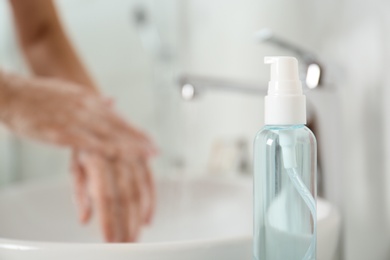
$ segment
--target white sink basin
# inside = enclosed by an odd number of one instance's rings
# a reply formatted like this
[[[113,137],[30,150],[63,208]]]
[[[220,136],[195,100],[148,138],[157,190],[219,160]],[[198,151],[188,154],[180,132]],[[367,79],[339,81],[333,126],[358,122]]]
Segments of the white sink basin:
[[[121,259],[152,260],[214,260],[218,259],[231,260],[252,260],[252,180],[226,181],[206,179],[189,181],[158,180],[158,207],[153,224],[144,231],[139,244],[106,244],[101,242],[98,227],[94,222],[86,227],[78,225],[75,209],[71,197],[72,191],[67,181],[61,180],[14,186],[0,192],[0,260],[43,260],[47,259],[66,260],[73,259],[92,260]],[[336,248],[340,221],[337,212],[326,202],[319,200],[318,205],[318,260],[330,260]]]

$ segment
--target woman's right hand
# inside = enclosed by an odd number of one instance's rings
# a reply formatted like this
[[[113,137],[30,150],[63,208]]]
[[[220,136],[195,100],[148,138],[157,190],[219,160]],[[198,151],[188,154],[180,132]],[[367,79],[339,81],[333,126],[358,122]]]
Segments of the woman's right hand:
[[[105,99],[97,95],[83,90],[80,86],[60,80],[41,78],[28,79],[13,75],[2,73],[0,77],[0,119],[6,126],[19,135],[36,139],[58,145],[66,146],[85,151],[94,152],[110,157],[124,157],[134,155],[143,155],[147,156],[153,152],[153,146],[143,139],[137,137],[139,133],[118,116],[107,103]]]
[[[153,215],[155,204],[155,191],[153,175],[149,168],[147,159],[131,157],[123,160],[113,158],[109,159],[98,154],[94,153],[79,152],[73,153],[72,168],[76,200],[79,211],[79,215],[81,223],[88,223],[94,213],[98,217],[102,234],[107,242],[135,242],[138,238],[142,227],[149,224]]]

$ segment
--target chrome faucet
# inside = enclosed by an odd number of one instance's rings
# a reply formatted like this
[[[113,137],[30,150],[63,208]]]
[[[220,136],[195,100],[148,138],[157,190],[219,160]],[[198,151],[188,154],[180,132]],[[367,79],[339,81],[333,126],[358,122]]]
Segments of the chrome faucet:
[[[255,33],[255,39],[260,43],[268,43],[290,51],[300,58],[301,64],[304,68],[301,77],[304,87],[310,89],[314,89],[322,86],[323,82],[323,65],[315,55],[309,51],[282,38],[274,34],[272,30],[264,28]],[[203,77],[188,75],[181,75],[179,78],[179,85],[183,99],[190,100],[194,98],[206,90],[213,90],[232,91],[250,94],[254,94],[265,95],[267,90],[267,84],[257,85],[243,83],[208,77]]]
[[[248,94],[265,95],[267,91],[266,85],[262,86],[259,86],[226,80],[219,79],[210,77],[203,77],[187,75],[181,75],[179,78],[179,84],[182,98],[185,100],[191,100],[195,98],[207,90],[222,91],[226,91],[239,92]]]

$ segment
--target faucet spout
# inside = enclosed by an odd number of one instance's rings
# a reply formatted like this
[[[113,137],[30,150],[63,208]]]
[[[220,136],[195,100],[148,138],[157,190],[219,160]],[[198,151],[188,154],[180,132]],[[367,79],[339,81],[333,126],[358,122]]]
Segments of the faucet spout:
[[[179,84],[181,92],[182,98],[186,100],[191,100],[197,97],[199,94],[208,90],[219,91],[225,91],[236,92],[253,95],[265,95],[267,91],[267,84],[257,85],[231,81],[227,80],[208,77],[203,77],[187,75],[181,75],[179,79]]]

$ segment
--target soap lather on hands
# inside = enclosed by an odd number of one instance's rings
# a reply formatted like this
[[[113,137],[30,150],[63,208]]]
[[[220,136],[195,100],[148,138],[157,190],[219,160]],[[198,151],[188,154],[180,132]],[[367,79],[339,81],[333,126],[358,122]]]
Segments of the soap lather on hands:
[[[148,146],[150,142],[145,136],[122,120],[107,103],[104,98],[84,90],[78,85],[59,80],[40,78],[28,79],[19,77],[15,75],[3,73],[3,81],[2,92],[3,98],[1,116],[3,120],[9,128],[18,134],[60,145],[86,149],[92,151],[97,151],[109,157],[121,156],[126,157],[138,155],[146,157],[149,153]]]
[[[146,135],[123,120],[114,110],[110,101],[101,95],[76,54],[62,27],[52,0],[10,0],[21,47],[32,70],[36,77],[27,78],[0,72],[0,120],[10,129],[20,135],[71,148],[72,152],[71,167],[73,175],[76,199],[81,221],[86,224],[94,213],[98,215],[105,240],[109,242],[132,242],[136,240],[143,225],[150,223],[155,205],[155,190],[152,175],[148,165],[150,157],[156,153],[156,148]]]

